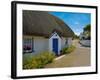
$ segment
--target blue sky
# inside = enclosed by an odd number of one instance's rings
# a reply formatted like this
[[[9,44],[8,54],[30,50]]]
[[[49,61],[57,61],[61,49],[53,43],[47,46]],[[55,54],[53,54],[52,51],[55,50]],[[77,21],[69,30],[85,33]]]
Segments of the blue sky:
[[[74,33],[78,35],[82,32],[83,32],[83,29],[86,25],[91,23],[91,14],[89,13],[82,13],[68,12],[51,12],[49,13],[61,19],[68,25],[69,25],[69,26],[74,32]]]

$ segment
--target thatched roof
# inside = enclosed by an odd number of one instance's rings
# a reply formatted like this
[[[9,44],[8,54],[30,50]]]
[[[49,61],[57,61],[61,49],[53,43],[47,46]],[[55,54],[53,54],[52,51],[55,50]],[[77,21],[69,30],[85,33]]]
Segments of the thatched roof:
[[[60,19],[48,13],[49,12],[37,11],[23,10],[23,35],[34,35],[48,37],[54,32],[56,31],[60,36],[67,37],[73,37],[74,33],[73,32],[69,27],[67,24],[66,24]]]

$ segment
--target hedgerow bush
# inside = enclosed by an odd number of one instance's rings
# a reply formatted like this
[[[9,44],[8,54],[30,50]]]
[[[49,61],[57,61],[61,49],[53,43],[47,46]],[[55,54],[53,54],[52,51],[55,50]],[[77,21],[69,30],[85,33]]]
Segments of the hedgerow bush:
[[[68,47],[64,47],[62,50],[62,54],[65,54],[70,53],[74,51],[76,47],[72,45]]]
[[[25,55],[23,57],[23,69],[31,69],[38,68],[42,68],[47,64],[52,62],[55,57],[54,53],[52,52],[45,51],[47,52],[42,52],[36,55],[29,55],[31,54]]]

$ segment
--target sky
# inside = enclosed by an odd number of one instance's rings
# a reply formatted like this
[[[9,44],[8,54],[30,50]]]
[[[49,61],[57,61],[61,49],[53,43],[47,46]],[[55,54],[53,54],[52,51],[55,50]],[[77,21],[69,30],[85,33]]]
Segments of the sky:
[[[83,32],[83,29],[86,25],[91,23],[91,14],[89,13],[82,13],[68,12],[51,12],[49,13],[59,18],[65,22],[74,32],[76,35],[80,35],[81,32]]]

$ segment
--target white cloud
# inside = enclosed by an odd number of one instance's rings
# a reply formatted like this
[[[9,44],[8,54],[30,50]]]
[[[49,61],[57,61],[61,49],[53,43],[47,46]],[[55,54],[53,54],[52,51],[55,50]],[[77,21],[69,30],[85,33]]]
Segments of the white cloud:
[[[75,22],[76,26],[77,25],[81,24],[79,22]]]
[[[79,29],[75,29],[74,32],[76,35],[81,35],[79,34],[83,31]]]

